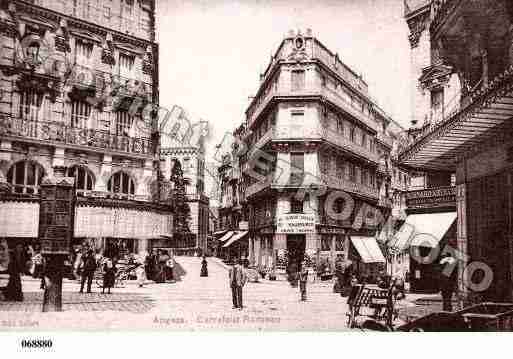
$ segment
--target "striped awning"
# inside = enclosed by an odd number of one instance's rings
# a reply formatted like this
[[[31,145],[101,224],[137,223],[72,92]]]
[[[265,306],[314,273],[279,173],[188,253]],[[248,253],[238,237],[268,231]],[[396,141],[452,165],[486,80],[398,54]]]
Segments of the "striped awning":
[[[385,263],[385,259],[379,246],[375,238],[371,237],[357,236],[351,236],[351,241],[361,258],[364,263]]]
[[[228,247],[242,238],[247,235],[248,232],[247,231],[243,231],[235,234],[222,246],[224,247]]]
[[[412,214],[408,216],[405,222],[390,242],[390,246],[398,251],[403,251],[407,249],[411,246],[420,246],[433,248],[437,246],[440,241],[445,235],[451,226],[456,221],[457,217],[456,212],[443,212],[439,213]]]
[[[224,242],[230,239],[234,234],[234,232],[232,231],[228,231],[225,235],[220,238],[219,239],[220,242]]]

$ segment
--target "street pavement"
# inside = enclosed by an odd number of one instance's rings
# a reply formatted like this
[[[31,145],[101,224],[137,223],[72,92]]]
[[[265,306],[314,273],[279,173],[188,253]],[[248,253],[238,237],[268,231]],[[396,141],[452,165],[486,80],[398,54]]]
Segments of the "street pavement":
[[[0,302],[0,330],[105,330],[109,329],[124,330],[324,330],[346,330],[346,316],[347,308],[346,299],[332,292],[332,282],[317,282],[308,284],[308,301],[300,302],[299,288],[293,288],[285,281],[272,281],[264,280],[257,283],[247,283],[243,293],[244,310],[232,309],[231,295],[227,277],[227,268],[213,257],[208,259],[209,277],[200,277],[201,258],[193,257],[177,257],[176,260],[186,272],[181,281],[161,284],[149,283],[142,288],[138,287],[134,281],[130,281],[122,288],[114,288],[112,294],[102,294],[100,289],[93,283],[93,294],[78,294],[79,286],[78,282],[65,280],[63,286],[63,311],[56,313],[42,313],[42,292],[39,288],[39,281],[28,279],[23,280],[25,301],[20,303]]]

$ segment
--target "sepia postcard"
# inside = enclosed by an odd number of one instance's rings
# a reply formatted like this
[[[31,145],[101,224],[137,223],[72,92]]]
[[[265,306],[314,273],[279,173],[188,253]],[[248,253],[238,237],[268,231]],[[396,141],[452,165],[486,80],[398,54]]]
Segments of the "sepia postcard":
[[[513,325],[513,2],[509,0],[196,0],[0,0],[0,332],[17,333],[55,331],[269,331],[425,332],[512,331]],[[48,340],[29,338],[21,343],[26,349],[52,346]]]

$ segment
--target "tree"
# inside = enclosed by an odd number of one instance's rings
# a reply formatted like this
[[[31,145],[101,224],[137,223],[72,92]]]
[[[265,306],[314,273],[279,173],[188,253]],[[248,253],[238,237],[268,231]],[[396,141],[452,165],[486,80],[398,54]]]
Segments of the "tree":
[[[179,160],[175,159],[173,161],[173,167],[171,173],[170,180],[173,184],[172,195],[171,194],[173,213],[173,231],[175,240],[179,243],[191,237],[192,235],[189,224],[191,219],[191,211],[187,200],[186,191],[186,186],[188,182],[183,176],[183,172]]]

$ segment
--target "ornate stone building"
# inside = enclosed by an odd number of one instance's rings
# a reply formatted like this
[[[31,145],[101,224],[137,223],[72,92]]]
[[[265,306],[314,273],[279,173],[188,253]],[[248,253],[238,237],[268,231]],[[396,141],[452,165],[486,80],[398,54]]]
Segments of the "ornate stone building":
[[[412,118],[418,122],[414,140],[398,155],[401,164],[424,172],[429,189],[450,188],[451,178],[456,182],[453,195],[457,216],[455,237],[444,250],[457,251],[455,255],[459,260],[459,288],[462,293],[475,293],[485,299],[499,301],[512,300],[513,256],[511,171],[513,98],[513,2],[505,0],[438,0],[434,1],[406,1],[406,19],[411,31],[412,57],[414,86],[412,90],[415,112]],[[482,275],[472,276],[478,268]]]
[[[53,176],[55,168],[63,169],[66,176],[75,178],[77,200],[74,222],[75,245],[85,240],[104,250],[112,244],[129,252],[142,252],[152,245],[148,239],[171,235],[171,215],[167,206],[159,203],[157,176],[158,140],[152,109],[158,105],[158,46],[155,42],[155,2],[151,0],[71,1],[47,0],[30,1],[2,0],[0,7],[0,43],[2,55],[0,62],[0,180],[8,189],[0,202],[0,235],[14,240],[30,241],[37,237],[39,184],[44,176]]]
[[[235,197],[240,210],[231,212],[231,218],[238,214],[239,221],[249,221],[249,235],[235,240],[249,239],[245,254],[253,265],[271,268],[301,263],[304,254],[317,265],[318,271],[333,272],[336,259],[346,260],[351,259],[358,263],[360,275],[373,275],[386,262],[375,238],[378,224],[391,214],[395,190],[403,193],[410,181],[407,173],[401,169],[399,174],[394,155],[395,141],[405,132],[371,100],[366,82],[308,31],[290,32],[283,40],[261,78],[260,86],[246,112],[246,122],[233,134],[237,140],[233,157],[238,161],[223,166],[220,172],[224,176],[236,167],[239,172],[236,186],[227,184],[224,194],[227,202]],[[239,233],[244,230],[231,226]]]

